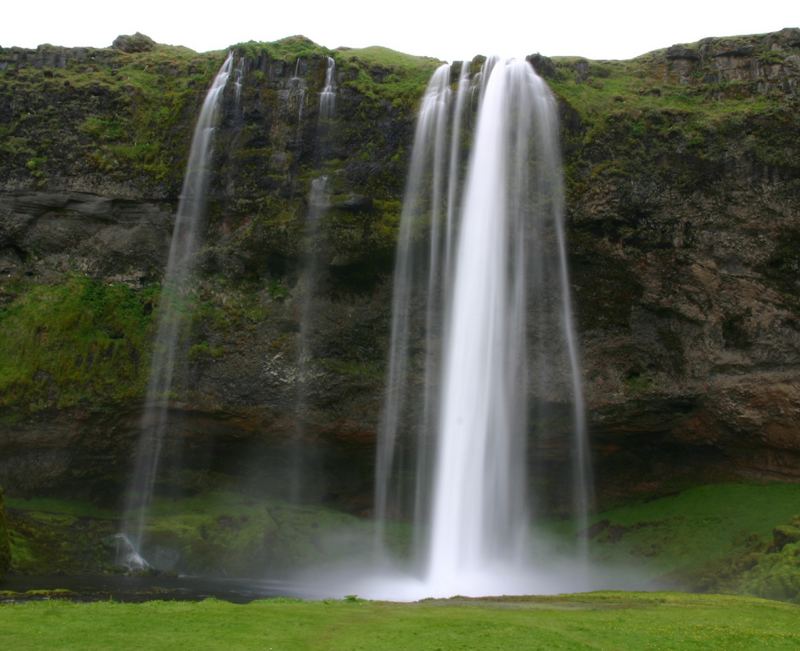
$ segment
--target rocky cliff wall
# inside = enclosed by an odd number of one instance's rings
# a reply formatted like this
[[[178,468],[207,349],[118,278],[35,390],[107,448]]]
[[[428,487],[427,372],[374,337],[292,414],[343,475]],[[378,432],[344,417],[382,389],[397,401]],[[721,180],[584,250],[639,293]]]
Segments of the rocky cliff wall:
[[[800,479],[800,162],[799,98],[800,31],[783,32],[677,46],[625,62],[529,58],[560,98],[568,193],[569,247],[600,495],[607,501],[719,478]],[[218,134],[206,237],[174,394],[169,455],[183,459],[184,472],[167,480],[186,488],[248,476],[279,492],[285,485],[291,438],[300,429],[311,460],[315,497],[361,513],[370,508],[372,460],[388,337],[392,256],[416,103],[435,62],[373,48],[330,52],[298,37],[274,44],[243,44],[233,49],[245,62],[241,100],[229,87]],[[72,49],[0,50],[0,426],[0,480],[17,496],[59,490],[115,501],[129,471],[149,361],[153,319],[194,116],[223,54],[145,45],[143,51]],[[301,274],[311,248],[321,259],[320,285],[312,297],[316,317],[308,334],[313,362],[298,365],[300,319],[307,291]],[[315,242],[304,236],[310,182],[323,173],[330,178],[331,204]],[[337,112],[333,123],[319,131],[317,105],[329,54],[337,60]],[[300,382],[310,388],[302,416],[294,410]],[[564,453],[556,439],[544,455],[552,463],[563,463]]]
[[[800,414],[800,326],[797,297],[800,290],[797,193],[800,188],[798,98],[800,39],[798,29],[774,34],[733,39],[709,39],[690,46],[677,46],[624,63],[571,63],[576,72],[559,67],[552,83],[578,112],[566,137],[568,165],[571,247],[594,436],[599,457],[610,462],[599,470],[609,483],[628,477],[627,490],[639,485],[644,492],[672,477],[705,478],[734,475],[765,479],[798,479],[798,418]]]
[[[8,571],[11,563],[10,545],[7,520],[4,503],[3,492],[0,488],[0,582]]]

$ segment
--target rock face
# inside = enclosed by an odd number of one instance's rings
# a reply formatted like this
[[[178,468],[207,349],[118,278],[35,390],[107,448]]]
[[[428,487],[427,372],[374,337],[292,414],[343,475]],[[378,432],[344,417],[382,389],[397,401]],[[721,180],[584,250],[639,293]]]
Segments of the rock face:
[[[698,56],[676,59],[675,48],[645,56],[637,61],[654,81],[637,89],[637,99],[617,95],[601,129],[583,122],[581,139],[567,160],[581,160],[572,174],[570,203],[573,264],[595,442],[598,446],[600,482],[645,492],[662,483],[732,475],[765,479],[798,480],[800,399],[800,337],[797,192],[800,173],[798,158],[798,29],[728,42],[707,39],[689,50]],[[680,101],[672,84],[676,81],[699,107]],[[601,66],[594,74],[594,83],[609,83]],[[641,101],[655,91],[660,93],[658,102]],[[677,60],[686,74],[676,75]],[[760,102],[765,110],[752,110]]]
[[[2,489],[0,489],[0,582],[9,569],[11,561],[10,544]]]
[[[800,479],[800,98],[800,31],[787,30],[774,34],[677,46],[623,63],[528,57],[561,100],[572,272],[599,492],[604,501],[651,494],[715,478]],[[416,103],[435,62],[377,50],[328,52],[298,37],[275,44],[246,44],[233,49],[244,62],[240,100],[229,85],[217,138],[207,231],[175,386],[167,459],[182,458],[183,475],[164,480],[189,489],[235,477],[285,492],[293,438],[300,430],[312,497],[362,514],[370,509],[374,442],[380,411],[389,324],[393,249]],[[194,116],[221,57],[156,46],[137,50],[116,42],[113,50],[0,50],[0,275],[0,328],[13,335],[0,342],[0,481],[16,496],[61,490],[114,502],[125,484],[138,431],[158,294]],[[304,236],[311,179],[327,174],[333,197],[316,242]],[[329,53],[337,60],[336,119],[320,132],[317,107]],[[315,318],[308,331],[312,361],[298,364],[300,317],[310,290]],[[312,291],[300,281],[310,250],[320,255],[321,283]],[[546,462],[563,464],[564,452],[555,438]],[[304,414],[295,413],[299,385],[309,387]]]

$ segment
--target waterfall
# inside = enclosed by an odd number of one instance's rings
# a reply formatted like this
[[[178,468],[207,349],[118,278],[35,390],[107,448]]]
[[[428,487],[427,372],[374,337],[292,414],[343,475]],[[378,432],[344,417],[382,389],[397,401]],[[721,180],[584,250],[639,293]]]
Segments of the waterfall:
[[[391,334],[383,413],[379,429],[376,464],[375,500],[376,530],[376,551],[381,552],[383,548],[386,522],[408,512],[410,502],[421,509],[422,505],[416,496],[425,491],[427,474],[424,470],[428,457],[425,423],[415,422],[406,404],[410,390],[410,379],[417,369],[409,368],[412,328],[411,310],[418,311],[420,304],[427,306],[429,297],[427,291],[431,276],[420,272],[426,258],[436,259],[434,237],[427,256],[415,240],[415,232],[421,223],[439,223],[441,204],[441,180],[446,176],[441,167],[447,159],[444,155],[444,134],[447,124],[446,116],[450,97],[450,68],[445,63],[435,71],[424,94],[417,122],[398,238],[397,259],[394,272]],[[408,488],[406,474],[416,471],[417,487]],[[400,434],[416,431],[416,441],[400,440]],[[416,455],[417,463],[410,463],[407,457]],[[428,193],[431,178],[435,189]]]
[[[530,574],[531,519],[545,498],[529,492],[530,468],[544,467],[535,460],[537,443],[561,435],[569,458],[562,472],[571,477],[565,488],[577,526],[584,529],[591,500],[591,482],[578,347],[573,323],[564,227],[564,204],[556,102],[546,85],[526,62],[489,59],[473,83],[463,63],[453,99],[450,66],[437,68],[425,92],[418,117],[397,246],[387,384],[376,458],[376,548],[385,555],[386,522],[400,517],[414,520],[417,540],[412,550],[412,570],[425,583],[425,595],[480,594],[531,590],[519,583]],[[477,91],[478,108],[465,178],[461,172],[463,132],[469,96]],[[565,433],[554,430],[545,414],[566,405],[569,424]],[[561,478],[548,468],[535,481],[561,486]]]
[[[195,127],[174,226],[159,305],[157,331],[151,360],[150,371],[133,476],[128,490],[123,521],[122,538],[128,542],[129,551],[119,561],[133,568],[146,566],[143,556],[144,534],[148,508],[153,497],[163,443],[168,424],[169,410],[169,394],[172,388],[179,338],[188,321],[185,307],[186,295],[190,287],[204,222],[213,146],[213,136],[219,118],[222,96],[231,72],[233,57],[230,53],[214,79],[206,95]]]
[[[319,116],[319,120],[329,120],[333,115],[335,108],[336,91],[335,76],[335,60],[331,57],[327,57],[327,61],[326,72],[323,90],[320,95]]]
[[[304,250],[300,275],[297,285],[300,294],[299,317],[299,333],[297,347],[297,371],[295,402],[295,426],[290,444],[289,485],[289,499],[296,504],[314,496],[308,487],[308,479],[318,474],[304,441],[307,433],[305,423],[309,410],[309,394],[314,378],[311,362],[313,358],[312,341],[316,319],[316,305],[322,279],[321,268],[321,222],[327,210],[330,201],[327,175],[312,180],[308,201],[308,208],[304,230]]]
[[[238,113],[241,103],[241,98],[245,69],[245,58],[241,57],[238,62],[234,74],[234,97],[236,109]]]
[[[297,377],[295,403],[295,426],[290,448],[290,464],[289,497],[295,503],[304,501],[309,492],[305,487],[309,472],[313,470],[312,462],[303,445],[306,432],[304,421],[309,409],[309,389],[313,380],[310,362],[312,358],[311,341],[315,324],[316,300],[319,295],[322,281],[321,266],[321,257],[324,253],[321,232],[321,224],[330,202],[329,176],[322,175],[312,180],[304,229],[304,249],[298,286],[300,293],[299,323],[300,327],[297,348]],[[327,56],[324,86],[320,94],[317,130],[317,159],[322,162],[325,158],[329,123],[334,114],[336,93],[334,78],[335,62],[333,58]]]
[[[297,114],[296,139],[298,148],[302,139],[302,124],[304,112],[306,89],[306,82],[304,78],[300,76],[301,58],[297,58],[293,76],[289,79],[290,87],[289,96],[297,102]]]

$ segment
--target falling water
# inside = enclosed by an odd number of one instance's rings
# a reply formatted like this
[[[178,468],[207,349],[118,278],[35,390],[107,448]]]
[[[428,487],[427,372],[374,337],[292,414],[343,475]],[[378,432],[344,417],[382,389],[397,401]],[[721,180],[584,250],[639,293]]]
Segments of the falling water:
[[[320,120],[327,120],[332,117],[335,109],[336,91],[335,76],[335,60],[331,57],[327,57],[327,63],[326,72],[323,90],[320,95],[319,116]]]
[[[239,110],[241,103],[241,98],[245,69],[245,57],[241,57],[236,66],[234,73],[234,97],[236,110]]]
[[[401,218],[396,264],[394,273],[391,335],[385,401],[380,427],[376,460],[375,502],[376,528],[376,548],[379,553],[383,550],[386,522],[411,511],[413,515],[421,500],[416,497],[426,490],[427,473],[414,466],[427,466],[427,438],[424,423],[414,422],[405,404],[413,387],[409,386],[410,379],[417,369],[408,367],[414,363],[409,354],[412,335],[411,311],[428,304],[427,290],[431,274],[420,273],[427,256],[414,237],[420,223],[440,222],[441,179],[445,176],[441,166],[447,159],[443,154],[443,139],[448,105],[450,73],[448,64],[437,69],[427,87],[419,112]],[[411,470],[416,470],[417,487],[409,487],[406,475]],[[402,432],[416,431],[416,441],[400,439]],[[429,179],[433,179],[433,192],[427,192]],[[415,455],[418,463],[412,463],[409,458]]]
[[[518,582],[530,574],[529,549],[532,507],[528,490],[528,456],[538,437],[553,436],[538,404],[570,404],[568,485],[574,517],[582,525],[592,497],[578,350],[573,324],[563,220],[564,207],[556,104],[546,85],[526,62],[489,59],[480,73],[478,111],[465,181],[460,175],[461,133],[469,82],[464,65],[453,102],[448,65],[437,68],[425,93],[418,119],[398,243],[387,389],[376,462],[376,512],[379,547],[385,536],[384,522],[399,517],[412,517],[425,542],[414,549],[414,565],[425,586],[423,594],[480,594],[537,589]],[[425,351],[415,354],[411,342],[421,337]],[[427,256],[418,235],[427,224]],[[536,481],[559,482],[560,477],[545,476]]]
[[[298,282],[301,298],[299,314],[300,327],[297,350],[297,362],[298,374],[295,404],[295,427],[290,450],[290,498],[294,503],[305,500],[304,490],[312,464],[303,444],[306,433],[304,419],[308,413],[309,390],[313,380],[310,363],[312,356],[311,341],[316,320],[315,316],[316,298],[320,295],[322,246],[321,223],[330,203],[329,177],[322,175],[312,180],[304,229],[304,251],[301,274]],[[326,148],[329,123],[334,114],[336,93],[334,80],[335,62],[328,56],[324,86],[320,96],[319,113],[317,129],[317,157],[322,162],[327,154]]]
[[[300,76],[301,59],[299,57],[296,61],[294,73],[290,80],[290,97],[293,97],[297,104],[297,116],[296,139],[298,143],[300,142],[306,92],[306,82],[304,78]]]
[[[297,372],[295,403],[295,426],[290,445],[289,486],[289,497],[293,503],[300,503],[313,496],[309,489],[309,477],[316,474],[312,459],[308,453],[309,446],[305,446],[306,428],[305,423],[309,410],[309,392],[314,380],[311,346],[314,326],[316,322],[315,315],[316,300],[320,292],[321,276],[321,242],[320,231],[321,223],[330,201],[327,176],[323,175],[312,181],[308,201],[308,210],[306,218],[302,270],[297,286],[300,294],[299,321],[300,327],[297,348]]]
[[[151,360],[150,374],[133,477],[128,491],[123,523],[122,539],[127,541],[129,550],[120,561],[132,567],[147,566],[142,556],[147,510],[152,501],[164,436],[168,425],[169,395],[172,386],[179,336],[187,321],[183,303],[190,284],[204,220],[211,159],[213,151],[213,137],[220,110],[222,96],[232,69],[232,54],[229,54],[216,76],[204,100],[194,132],[178,207],[160,299],[158,327]]]

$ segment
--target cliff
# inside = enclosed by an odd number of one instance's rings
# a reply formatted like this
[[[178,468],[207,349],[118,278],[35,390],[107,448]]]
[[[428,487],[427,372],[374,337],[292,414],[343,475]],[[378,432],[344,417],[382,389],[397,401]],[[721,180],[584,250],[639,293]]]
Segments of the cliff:
[[[11,564],[11,558],[9,538],[7,518],[6,514],[2,489],[0,489],[0,582],[4,578]]]
[[[529,58],[561,101],[571,265],[598,484],[603,501],[657,493],[716,478],[800,479],[800,213],[800,30],[675,46],[628,61]],[[417,101],[436,62],[376,48],[328,51],[298,36],[274,44],[246,43],[231,48],[245,62],[240,101],[229,87],[217,139],[206,236],[173,398],[170,438],[186,470],[175,482],[191,488],[256,476],[280,493],[291,439],[301,417],[305,448],[314,451],[313,491],[320,501],[361,513],[370,508],[375,433],[380,411],[389,324],[393,248]],[[138,431],[159,290],[194,119],[211,78],[226,56],[145,43],[131,47],[123,40],[110,49],[0,49],[0,456],[0,480],[14,496],[59,492],[114,502],[124,487]],[[300,277],[310,246],[321,257],[321,285],[313,297],[316,317],[308,334],[314,361],[301,372],[313,379],[305,413],[296,415],[300,318],[306,291]],[[311,179],[325,173],[334,193],[317,242],[303,236]],[[328,55],[337,61],[336,119],[319,133],[316,111]],[[546,452],[551,463],[564,462],[557,444]]]

